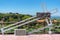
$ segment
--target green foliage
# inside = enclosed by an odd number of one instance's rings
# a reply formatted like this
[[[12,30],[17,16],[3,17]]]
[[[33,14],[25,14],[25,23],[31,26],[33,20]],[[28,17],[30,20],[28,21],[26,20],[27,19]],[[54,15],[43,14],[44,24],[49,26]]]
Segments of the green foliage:
[[[31,15],[24,14],[14,13],[10,12],[8,13],[0,13],[0,19],[1,21],[4,17],[4,21],[7,22],[15,21],[15,22],[26,19],[27,18],[31,17]]]
[[[25,16],[21,19],[23,20],[31,17],[29,16]]]
[[[15,22],[24,20],[28,18],[32,17],[32,15],[24,14],[14,13],[10,12],[8,13],[0,13],[0,19],[1,21],[4,17],[4,20],[2,21],[7,22],[13,22],[14,21]],[[42,28],[44,26],[39,24],[40,23],[33,23],[35,22],[31,23],[27,26],[27,25],[22,26],[22,29],[27,29],[27,32],[29,32],[35,29]],[[17,28],[15,28],[6,32],[7,33],[13,33],[15,31],[13,30]],[[55,29],[55,31],[60,32],[60,29]],[[48,31],[50,29],[47,28],[44,30]],[[44,33],[41,31],[37,32],[40,33]],[[10,24],[6,24],[6,26],[8,25]],[[59,22],[60,20],[60,19],[58,20]],[[56,26],[56,25],[57,24],[53,25]],[[0,27],[1,29],[1,25]],[[57,20],[57,19],[56,18],[56,20]],[[60,26],[60,25],[59,24],[59,26]],[[15,27],[16,27],[16,26],[15,25]]]

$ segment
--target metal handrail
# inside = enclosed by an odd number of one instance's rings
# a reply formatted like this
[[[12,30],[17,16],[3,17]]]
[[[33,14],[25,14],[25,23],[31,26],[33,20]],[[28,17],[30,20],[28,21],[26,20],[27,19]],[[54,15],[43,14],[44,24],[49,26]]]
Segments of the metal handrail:
[[[18,27],[22,26],[29,23],[37,20],[41,18],[37,18],[35,19],[34,19],[30,21],[24,23],[16,26],[14,27],[9,28],[3,31],[7,31],[15,28]]]
[[[40,28],[33,30],[30,32],[27,33],[30,34],[34,32],[37,32],[46,28],[48,28],[48,26],[42,28]]]
[[[41,18],[37,18],[30,21],[28,21],[26,22],[21,24],[14,27],[9,28],[4,30],[4,28],[1,28],[2,34],[5,34],[3,33],[14,28],[22,26],[29,23],[37,20]]]
[[[26,21],[36,17],[37,16],[26,19],[22,21],[20,21],[16,23],[9,25],[5,27],[3,27],[3,29],[6,28],[13,26]]]

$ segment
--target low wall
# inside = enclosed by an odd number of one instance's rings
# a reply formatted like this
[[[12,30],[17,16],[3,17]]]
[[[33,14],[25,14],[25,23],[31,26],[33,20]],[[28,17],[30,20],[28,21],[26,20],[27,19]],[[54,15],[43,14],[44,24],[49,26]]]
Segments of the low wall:
[[[0,35],[0,40],[60,40],[60,34],[42,34],[38,35],[29,35],[21,36],[9,35]]]

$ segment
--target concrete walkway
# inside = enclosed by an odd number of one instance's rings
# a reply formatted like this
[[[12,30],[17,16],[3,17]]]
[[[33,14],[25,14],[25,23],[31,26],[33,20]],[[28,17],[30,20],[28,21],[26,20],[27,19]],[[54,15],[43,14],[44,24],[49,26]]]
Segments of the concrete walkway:
[[[0,35],[0,40],[60,40],[60,34],[41,34],[39,35],[26,35],[28,36],[24,35],[26,36],[21,36],[9,35]]]

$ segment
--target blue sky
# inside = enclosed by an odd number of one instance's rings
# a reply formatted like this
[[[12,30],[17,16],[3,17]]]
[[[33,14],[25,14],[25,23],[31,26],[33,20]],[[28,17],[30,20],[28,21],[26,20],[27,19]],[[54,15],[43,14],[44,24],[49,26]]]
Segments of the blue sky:
[[[60,0],[0,0],[0,12],[16,12],[24,14],[27,14],[36,15],[36,12],[43,12],[43,10],[41,6],[41,3],[45,3],[45,8],[46,6],[48,10],[53,10],[51,9],[57,8],[58,10],[58,12],[54,14],[51,15],[56,16],[60,16],[60,7],[59,3],[60,5]],[[45,9],[45,11],[46,11],[46,10]]]

